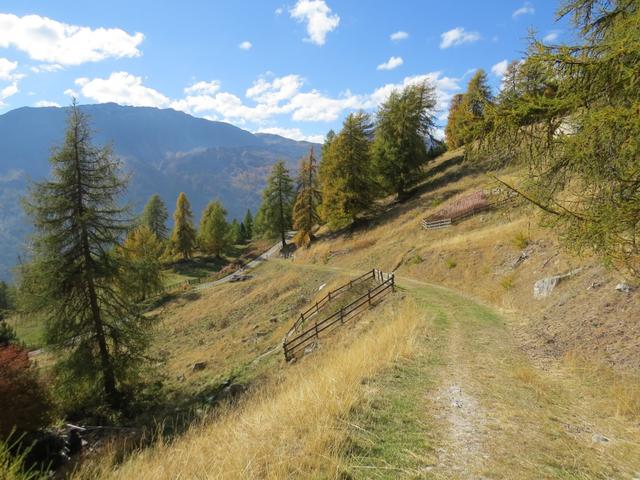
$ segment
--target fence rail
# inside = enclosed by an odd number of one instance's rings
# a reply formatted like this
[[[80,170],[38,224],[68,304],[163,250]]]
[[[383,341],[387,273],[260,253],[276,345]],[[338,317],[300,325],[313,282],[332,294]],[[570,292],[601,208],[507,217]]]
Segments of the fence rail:
[[[450,226],[467,218],[488,210],[500,207],[515,201],[515,196],[510,195],[506,198],[498,201],[478,205],[460,212],[456,212],[445,218],[437,214],[431,216],[423,219],[421,223],[424,229],[432,229],[445,228]]]
[[[316,321],[314,324],[299,332],[292,328],[283,340],[283,347],[285,358],[288,361],[294,358],[295,354],[306,348],[310,344],[318,339],[320,334],[327,331],[329,329],[336,328],[365,310],[363,307],[373,306],[373,302],[395,289],[395,278],[393,273],[387,274],[376,269],[374,269],[355,280],[366,278],[373,278],[382,282],[370,290],[366,293],[328,317],[320,321]]]

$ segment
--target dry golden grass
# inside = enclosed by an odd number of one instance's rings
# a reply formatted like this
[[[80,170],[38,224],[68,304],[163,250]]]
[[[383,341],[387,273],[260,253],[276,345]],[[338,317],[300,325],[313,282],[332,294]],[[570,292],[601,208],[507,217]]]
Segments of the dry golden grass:
[[[98,465],[87,466],[75,478],[102,478],[146,480],[208,478],[333,478],[338,476],[340,467],[340,450],[349,426],[343,423],[351,408],[364,397],[363,379],[376,375],[401,357],[409,355],[414,347],[414,333],[420,324],[422,315],[412,301],[406,301],[399,307],[394,302],[369,313],[378,317],[368,332],[348,348],[338,344],[308,357],[296,365],[289,367],[280,382],[273,382],[253,392],[245,402],[235,407],[229,406],[215,418],[191,429],[185,436],[170,444],[160,442],[154,447],[140,452],[116,467],[106,460]]]

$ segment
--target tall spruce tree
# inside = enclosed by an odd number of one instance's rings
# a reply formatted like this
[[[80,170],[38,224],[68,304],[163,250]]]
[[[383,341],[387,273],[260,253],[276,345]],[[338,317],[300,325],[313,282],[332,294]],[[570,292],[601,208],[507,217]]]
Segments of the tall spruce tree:
[[[286,248],[286,232],[292,228],[292,206],[295,195],[293,185],[293,181],[283,161],[279,161],[274,164],[271,173],[267,181],[267,185],[262,194],[263,198],[261,209],[263,217],[264,226],[266,233],[272,235],[280,237],[282,244],[282,248]]]
[[[242,223],[244,226],[245,231],[246,239],[249,240],[253,237],[253,233],[254,221],[251,211],[248,208]]]
[[[201,218],[198,239],[201,248],[203,252],[220,257],[224,250],[229,245],[229,226],[226,220],[227,213],[220,201],[213,201],[208,204],[203,213]]]
[[[193,216],[190,204],[184,192],[181,192],[177,198],[176,207],[173,215],[174,223],[171,239],[171,244],[174,251],[182,255],[183,259],[190,258],[196,245],[196,232],[193,223]]]
[[[71,392],[94,391],[99,384],[106,400],[113,407],[121,406],[120,384],[127,378],[127,372],[138,363],[147,344],[148,321],[140,315],[136,304],[120,287],[119,275],[123,267],[112,252],[127,227],[123,219],[124,210],[116,204],[126,185],[118,174],[118,164],[107,147],[99,148],[92,145],[89,121],[74,103],[69,111],[67,130],[63,144],[54,150],[51,159],[52,179],[34,185],[24,206],[34,223],[36,233],[33,242],[33,261],[23,266],[21,273],[21,297],[26,311],[46,318],[46,343],[62,353],[56,370],[59,378],[66,379],[64,386]]]
[[[309,156],[301,161],[298,178],[298,184],[296,197],[293,209],[293,228],[297,231],[294,240],[297,246],[309,246],[313,239],[313,228],[320,220],[318,209],[321,199],[321,194],[318,183],[316,161],[314,156],[313,147],[311,147]]]
[[[168,231],[166,224],[168,217],[168,212],[166,207],[160,196],[157,194],[153,194],[149,199],[144,209],[140,219],[140,223],[146,226],[154,233],[158,240],[162,241],[167,239]]]
[[[429,159],[426,143],[434,124],[434,117],[436,100],[434,87],[426,83],[408,86],[401,92],[394,91],[380,107],[377,116],[374,141],[372,147],[373,163],[379,182],[387,192],[397,194],[398,198],[402,199],[419,178],[422,165]]]
[[[375,184],[373,180],[373,174],[370,148],[373,131],[373,126],[369,117],[365,112],[350,113],[345,120],[341,131],[333,138],[328,140],[320,165],[320,177],[322,185],[322,198],[321,215],[331,228],[338,228],[353,222],[359,215],[371,209],[375,196]]]

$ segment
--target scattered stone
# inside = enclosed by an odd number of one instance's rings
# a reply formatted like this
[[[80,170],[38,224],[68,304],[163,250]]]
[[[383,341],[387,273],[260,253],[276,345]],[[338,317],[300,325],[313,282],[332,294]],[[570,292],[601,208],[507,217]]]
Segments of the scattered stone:
[[[326,283],[323,283],[323,284],[319,286],[318,291],[321,291],[326,285]]]
[[[594,289],[595,289],[599,288],[602,284],[601,282],[597,281],[593,281],[587,288],[587,290]]]
[[[535,282],[533,289],[533,296],[537,299],[544,298],[550,295],[553,290],[557,285],[560,281],[575,275],[580,272],[583,268],[577,268],[565,274],[557,275],[550,277],[544,278]]]
[[[182,373],[176,377],[176,380],[179,382],[183,382],[187,379],[186,378],[184,374],[185,373]]]
[[[197,362],[193,364],[192,371],[195,372],[204,370],[207,366],[207,362],[203,361],[201,362]]]
[[[270,320],[271,323],[277,323],[278,321],[277,317],[272,317]]]
[[[529,254],[525,251],[522,251],[518,257],[512,262],[511,267],[513,270],[517,267],[523,262],[529,258]]]
[[[595,443],[605,443],[609,442],[609,438],[603,435],[598,433],[594,433],[592,436],[592,442]]]
[[[615,288],[618,291],[625,293],[631,293],[634,289],[632,286],[624,282],[620,282],[622,283],[617,284]]]

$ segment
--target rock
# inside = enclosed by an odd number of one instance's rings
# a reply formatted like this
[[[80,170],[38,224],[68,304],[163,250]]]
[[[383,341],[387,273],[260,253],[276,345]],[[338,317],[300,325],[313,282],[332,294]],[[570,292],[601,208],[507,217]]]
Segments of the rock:
[[[625,293],[631,293],[634,289],[632,286],[624,282],[620,282],[622,283],[617,284],[615,288],[618,291]]]
[[[536,299],[548,297],[553,290],[560,281],[575,275],[580,272],[583,268],[577,268],[567,273],[544,278],[535,282],[533,289],[533,295]]]
[[[594,289],[600,288],[599,287],[603,284],[599,281],[593,281],[587,288],[587,290]]]
[[[277,323],[278,321],[277,317],[272,317],[270,320],[271,323]]]
[[[527,259],[529,258],[529,254],[525,251],[522,251],[518,257],[512,262],[511,267],[513,269],[514,269]]]
[[[201,371],[205,369],[207,365],[207,362],[201,361],[203,362],[197,362],[193,364],[192,371],[194,372]]]
[[[594,433],[592,436],[592,442],[595,443],[605,443],[609,442],[609,438],[603,435],[598,433]]]
[[[321,291],[326,285],[326,283],[323,283],[323,284],[319,286],[318,291]]]
[[[187,379],[186,378],[184,374],[184,372],[176,377],[176,380],[179,382],[183,382]]]

